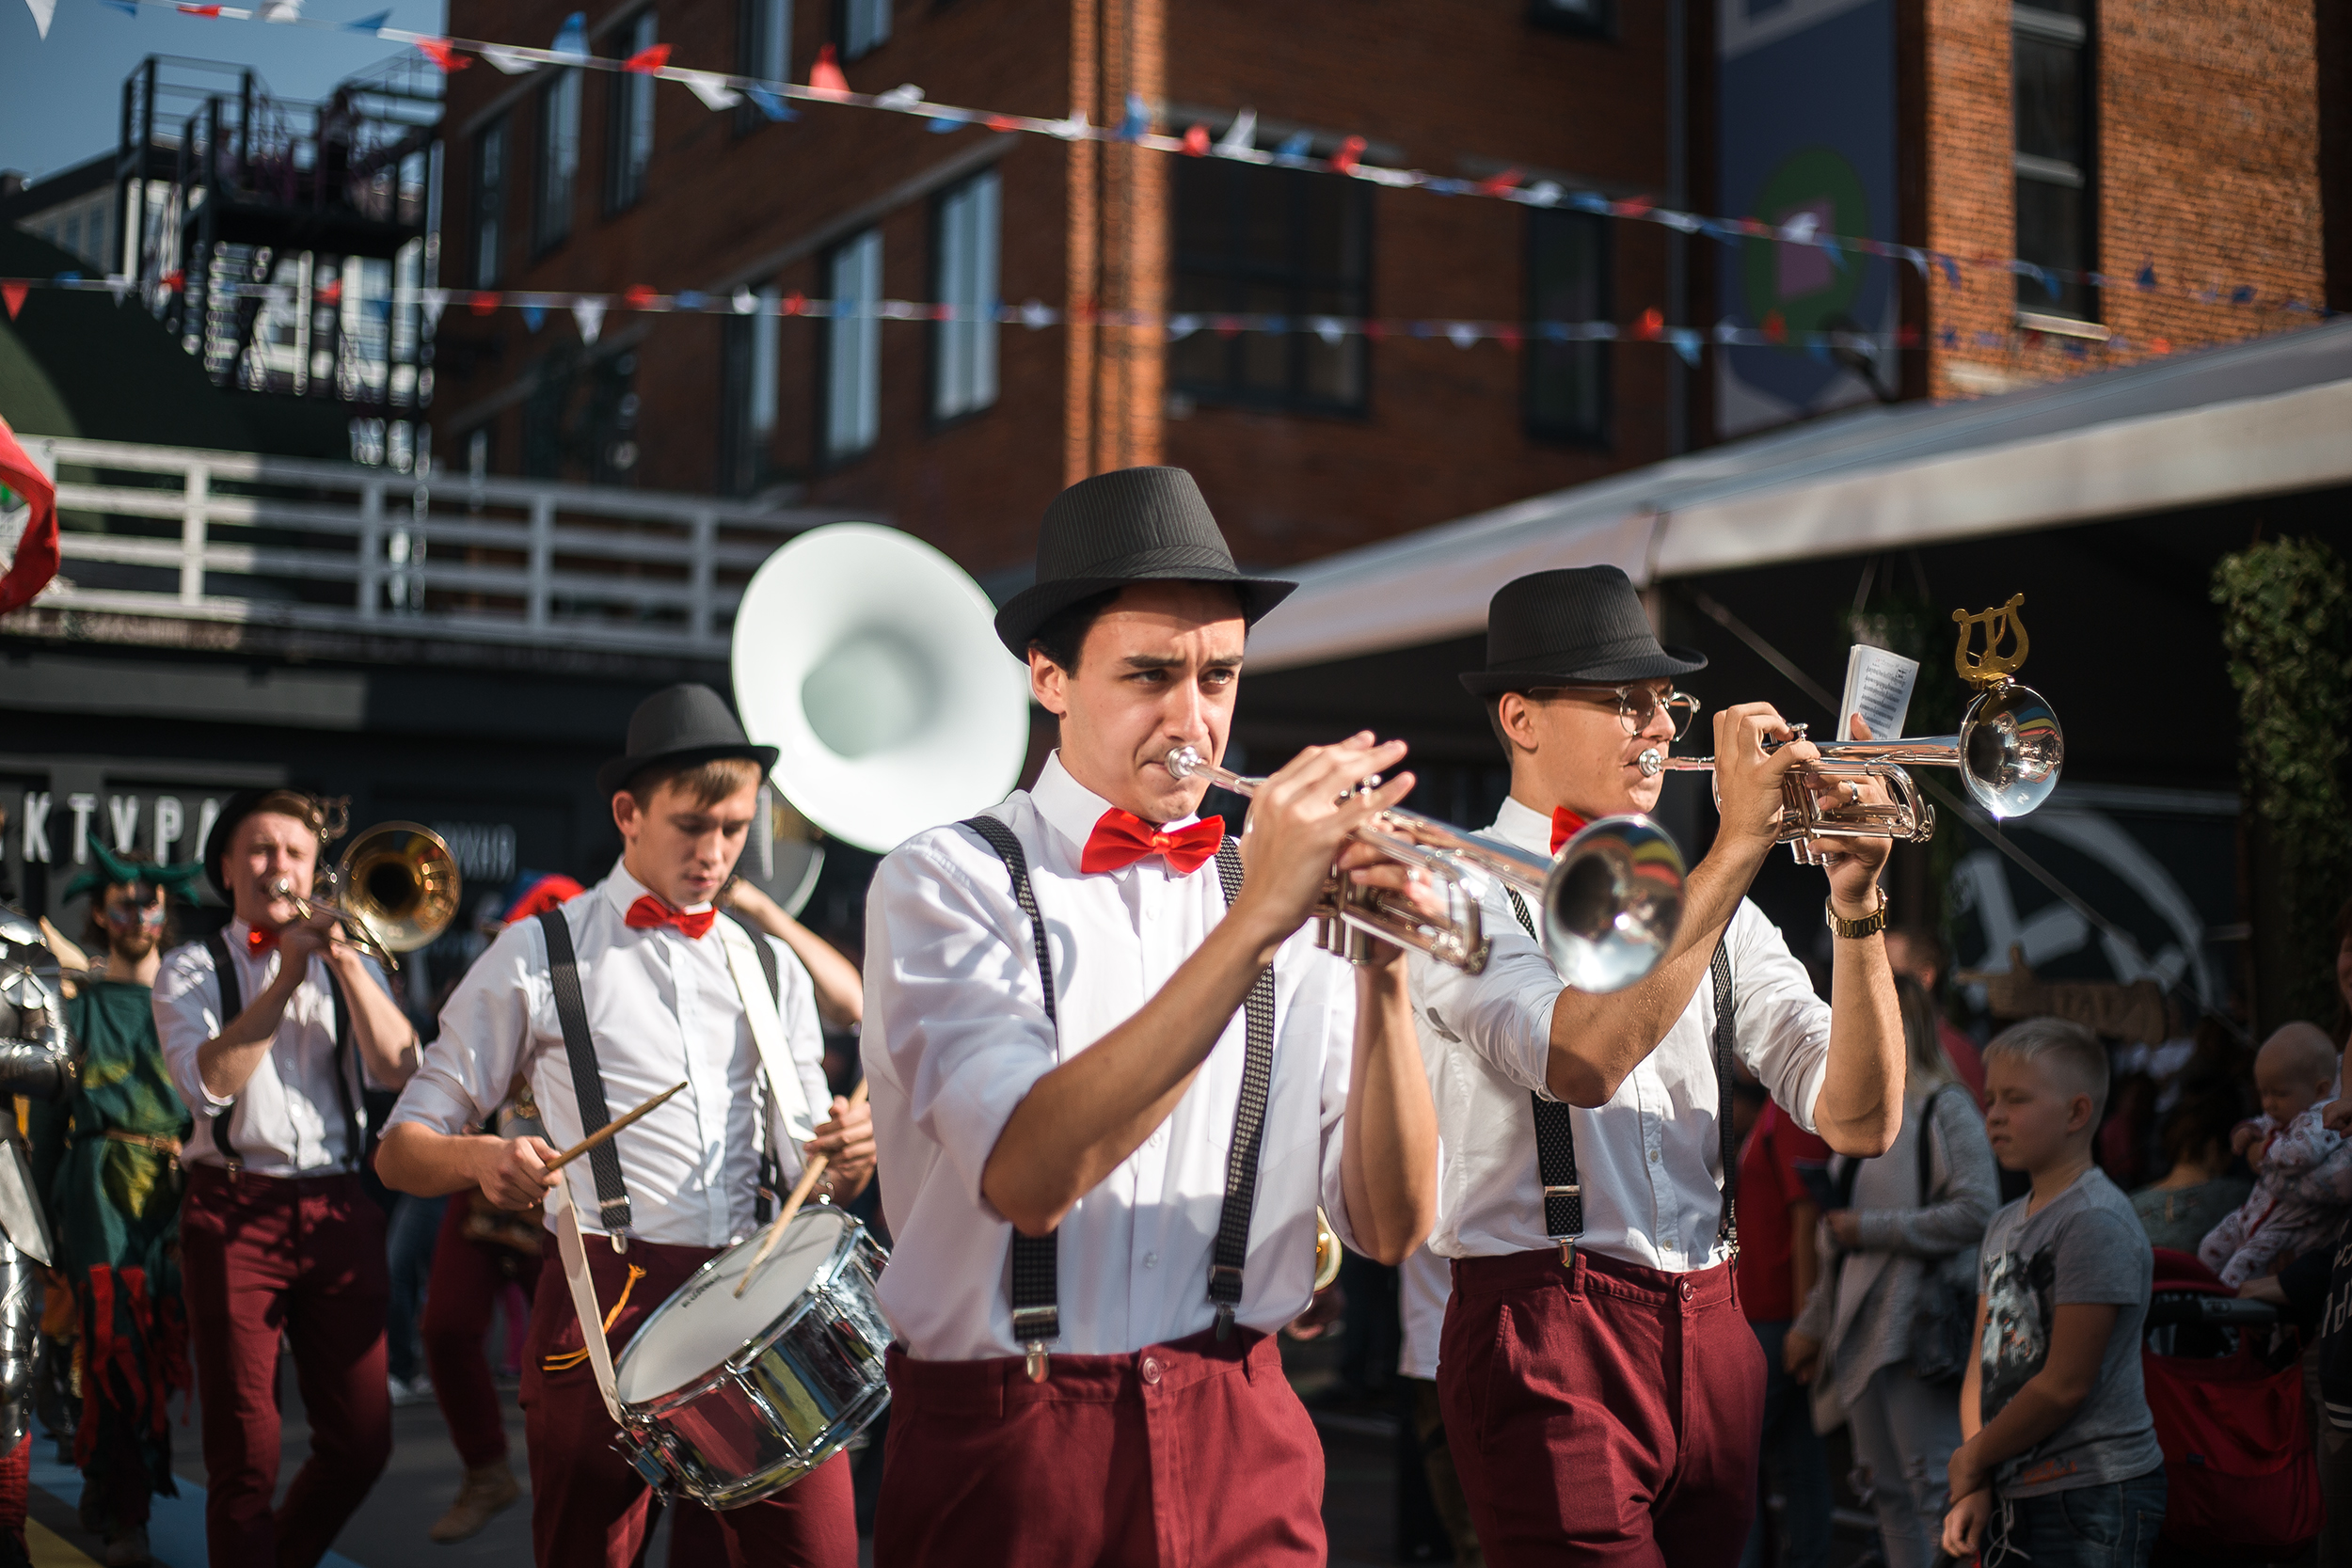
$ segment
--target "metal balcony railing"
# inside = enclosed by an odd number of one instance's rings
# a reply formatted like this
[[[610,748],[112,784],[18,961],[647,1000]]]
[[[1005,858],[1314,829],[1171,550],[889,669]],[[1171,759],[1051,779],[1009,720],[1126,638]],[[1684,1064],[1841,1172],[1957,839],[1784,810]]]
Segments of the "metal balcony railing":
[[[243,453],[25,436],[25,449],[58,480],[62,563],[58,578],[31,607],[470,641],[723,659],[743,583],[789,536],[822,523],[874,514],[805,509],[759,511],[705,497],[437,472],[429,475]]]

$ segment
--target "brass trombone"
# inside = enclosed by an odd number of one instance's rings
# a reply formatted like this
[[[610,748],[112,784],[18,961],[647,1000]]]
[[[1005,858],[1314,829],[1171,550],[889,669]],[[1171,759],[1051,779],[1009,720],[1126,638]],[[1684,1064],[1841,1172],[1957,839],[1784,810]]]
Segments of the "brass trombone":
[[[1685,865],[1672,837],[1644,816],[1619,816],[1597,820],[1569,841],[1556,859],[1535,855],[1400,808],[1389,808],[1355,835],[1391,858],[1427,872],[1447,898],[1448,915],[1436,921],[1387,889],[1360,885],[1334,869],[1315,911],[1318,946],[1361,961],[1370,937],[1408,946],[1474,974],[1487,962],[1491,941],[1483,932],[1483,899],[1497,882],[1534,903],[1544,947],[1565,985],[1601,994],[1632,986],[1655,968],[1675,937],[1682,911]],[[1248,797],[1264,782],[1209,763],[1188,745],[1172,750],[1164,761],[1172,777],[1205,779]]]
[[[431,829],[413,822],[392,821],[374,826],[353,840],[334,867],[322,869],[310,895],[297,890],[282,877],[271,888],[272,895],[291,900],[304,920],[324,912],[335,916],[357,946],[392,972],[400,967],[396,955],[427,946],[448,927],[457,911],[461,882],[456,862],[444,839]]]
[[[1905,770],[1912,766],[1956,767],[1970,796],[1995,819],[2026,815],[2045,801],[2058,784],[2063,759],[2063,735],[2051,706],[2037,691],[2009,678],[2024,661],[2030,642],[2018,612],[2024,594],[2018,594],[2004,606],[1971,614],[1955,610],[1952,619],[1962,626],[1954,663],[1962,678],[1979,689],[1955,735],[1904,739],[1816,741],[1821,760],[1794,768],[1783,777],[1783,801],[1777,841],[1788,843],[1799,863],[1818,865],[1831,850],[1820,838],[1876,836],[1923,843],[1934,835],[1935,814]],[[1668,770],[1713,770],[1716,759],[1668,756],[1653,747],[1637,759],[1645,776]],[[1824,800],[1810,786],[1822,781],[1852,786],[1851,800]],[[1888,797],[1882,802],[1861,799],[1860,783],[1868,777],[1883,781]],[[1972,648],[1976,630],[1986,632],[1981,655]],[[2013,652],[1996,652],[2004,636],[2013,636]],[[1802,739],[1806,725],[1791,726]],[[1787,742],[1767,742],[1769,752]]]

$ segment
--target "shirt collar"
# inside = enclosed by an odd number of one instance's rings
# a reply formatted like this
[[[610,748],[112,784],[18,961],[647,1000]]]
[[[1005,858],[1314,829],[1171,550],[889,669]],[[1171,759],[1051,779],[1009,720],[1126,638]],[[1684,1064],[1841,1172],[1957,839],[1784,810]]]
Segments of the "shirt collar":
[[[1035,784],[1028,791],[1033,805],[1046,824],[1068,842],[1070,859],[1076,862],[1102,815],[1112,809],[1111,803],[1086,788],[1061,764],[1057,749],[1048,758]],[[1197,813],[1159,825],[1170,831],[1187,826],[1200,819]]]
[[[1538,854],[1550,855],[1551,816],[1547,813],[1540,813],[1522,802],[1516,796],[1506,796],[1492,825],[1487,831],[1488,834],[1513,846]]]
[[[628,871],[624,862],[616,861],[612,872],[601,885],[605,898],[614,912],[625,917],[630,907],[642,896],[658,896]],[[686,907],[686,912],[699,912],[712,907],[708,902]]]

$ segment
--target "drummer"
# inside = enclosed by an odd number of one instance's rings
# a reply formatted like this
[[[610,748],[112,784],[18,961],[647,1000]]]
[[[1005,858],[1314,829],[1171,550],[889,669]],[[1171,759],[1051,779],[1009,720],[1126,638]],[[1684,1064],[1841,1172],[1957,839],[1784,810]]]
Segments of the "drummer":
[[[813,982],[787,946],[718,915],[713,904],[743,848],[773,749],[752,746],[720,697],[705,686],[677,686],[650,696],[631,716],[627,752],[598,771],[626,849],[606,879],[546,916],[511,924],[469,971],[442,1011],[442,1030],[393,1113],[377,1161],[388,1185],[427,1196],[478,1186],[504,1210],[569,1203],[587,1240],[585,1264],[613,1355],[700,1264],[756,1227],[771,1200],[816,1153],[830,1160],[818,1190],[846,1202],[870,1180],[874,1150],[867,1111],[827,1095]],[[543,1567],[634,1563],[650,1527],[650,1487],[612,1446],[615,1433],[563,1263],[551,1248],[534,1297],[523,1383],[535,1561]],[[776,1497],[721,1513],[683,1503],[674,1525],[674,1561],[761,1561],[851,1568],[858,1549],[848,1460],[838,1455]],[[562,1171],[546,1169],[557,1150],[540,1139],[466,1134],[490,1118],[518,1071],[525,1073],[552,1138],[564,1148],[683,1079],[687,1089]],[[569,1021],[550,967],[550,942],[569,942],[582,1005]],[[761,1035],[784,1047],[772,1071],[762,1069]],[[568,1021],[581,1049],[566,1049]]]
[[[1200,810],[1203,786],[1171,777],[1161,759],[1182,744],[1216,758],[1228,740],[1247,626],[1293,586],[1242,576],[1189,474],[1157,467],[1100,474],[1062,493],[1043,518],[1037,585],[1007,602],[995,624],[1061,734],[1035,785],[968,823],[921,832],[884,860],[869,895],[864,1056],[889,1175],[883,1196],[898,1247],[879,1289],[897,1340],[887,1356],[893,1399],[874,1547],[879,1565],[1133,1561],[1322,1563],[1323,1452],[1271,1337],[1310,1302],[1319,1203],[1343,1242],[1393,1263],[1419,1243],[1435,1212],[1436,1129],[1397,949],[1380,943],[1361,969],[1317,951],[1299,930],[1350,831],[1410,787],[1409,774],[1360,794],[1353,786],[1399,761],[1404,748],[1359,738],[1302,753],[1258,791],[1238,845]]]

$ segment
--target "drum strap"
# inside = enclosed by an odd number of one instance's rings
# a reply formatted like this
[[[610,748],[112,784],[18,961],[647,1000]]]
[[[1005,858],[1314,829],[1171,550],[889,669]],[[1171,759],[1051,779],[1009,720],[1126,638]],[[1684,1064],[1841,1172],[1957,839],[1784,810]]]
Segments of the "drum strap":
[[[781,1171],[780,1141],[788,1138],[796,1147],[814,1135],[814,1115],[789,1051],[780,1014],[780,974],[774,970],[775,957],[764,940],[735,919],[721,919],[709,934],[721,941],[768,1087],[770,1105],[762,1166]]]
[[[1208,1295],[1216,1309],[1218,1338],[1227,1337],[1243,1292],[1243,1275],[1271,1074],[1274,1024],[1274,982],[1271,965],[1258,974],[1244,1003],[1247,1040],[1242,1087],[1227,1166],[1227,1187],[1209,1270]],[[1058,1233],[1032,1239],[1015,1231],[1012,1237],[1010,1293],[1015,1338],[1028,1350],[1032,1379],[1044,1376],[1043,1346],[1059,1337],[1057,1296]],[[963,822],[997,854],[1008,869],[1016,903],[1029,921],[1048,1022],[1059,1032],[1049,946],[1021,844],[1009,826],[985,814]],[[1229,908],[1241,888],[1244,872],[1237,844],[1229,836],[1216,854],[1220,882]]]
[[[1547,1235],[1561,1245],[1564,1264],[1572,1262],[1575,1241],[1583,1233],[1584,1224],[1575,1154],[1572,1106],[1530,1090]],[[1717,1240],[1737,1254],[1736,1195],[1738,1178],[1733,1113],[1733,1052],[1737,1035],[1727,940],[1717,947],[1710,963],[1715,1006],[1714,1055],[1719,1085],[1719,1123],[1724,1197]],[[1529,909],[1517,890],[1504,888],[1515,915],[1532,939],[1541,942]]]

